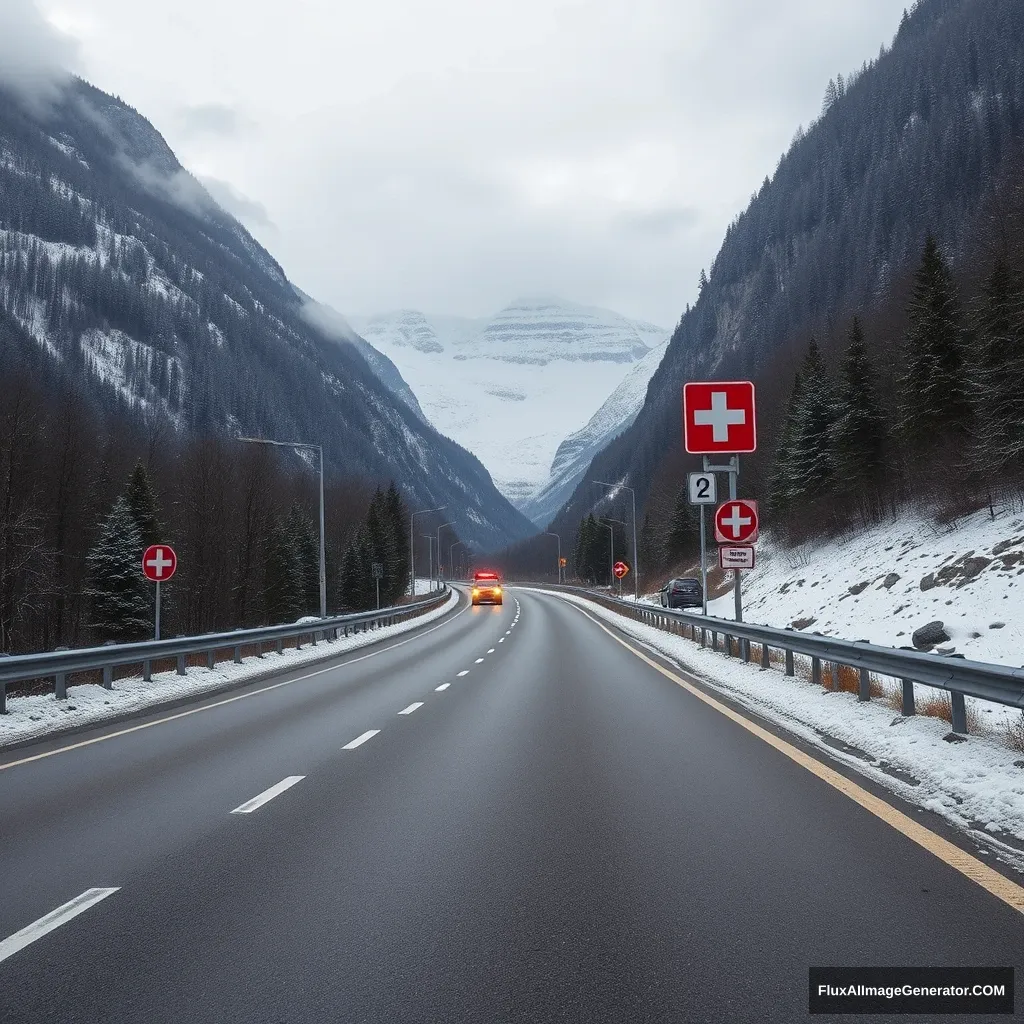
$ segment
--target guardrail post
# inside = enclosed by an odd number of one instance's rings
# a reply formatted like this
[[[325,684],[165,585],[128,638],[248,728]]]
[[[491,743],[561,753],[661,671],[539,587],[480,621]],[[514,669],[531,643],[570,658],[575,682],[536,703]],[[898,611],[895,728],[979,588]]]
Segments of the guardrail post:
[[[295,641],[296,639],[295,649],[300,650],[302,645],[301,644],[301,636],[296,634]]]
[[[211,649],[212,650],[207,651],[207,669],[214,669],[216,664],[216,660],[215,651]]]
[[[235,645],[233,653],[233,660],[234,664],[242,664],[241,645]]]
[[[0,714],[7,714],[6,703],[6,683],[0,683]]]
[[[143,682],[151,682],[152,676],[152,668],[150,659],[143,662]]]
[[[275,643],[275,647],[276,651],[279,655],[283,655],[283,639],[278,638]]]
[[[315,647],[317,644],[317,635],[315,630],[310,635],[311,645]]]
[[[901,679],[902,691],[902,714],[907,717],[914,716],[916,713],[914,684],[912,680],[905,679]]]
[[[739,642],[741,650],[741,656],[744,663],[749,663],[750,659],[750,647],[749,642],[745,639],[741,639]]]
[[[966,735],[968,731],[966,712],[965,697],[963,693],[951,691],[952,727],[952,732]]]
[[[859,688],[858,697],[859,701],[865,702],[870,701],[870,675],[867,669],[861,668],[859,671]]]
[[[717,651],[717,631],[713,630],[711,632],[711,647],[713,651]]]
[[[765,670],[770,669],[770,650],[767,643],[762,642],[761,649],[762,653],[761,660],[761,668]]]
[[[704,627],[700,627],[700,645],[702,648],[706,648],[706,635],[707,631]]]
[[[794,655],[792,650],[786,648],[785,653],[785,675],[791,677],[795,675]]]
[[[112,688],[112,665],[105,665],[102,670],[102,687],[110,691]]]
[[[186,676],[186,656],[183,654],[178,654],[176,661],[177,663],[176,668],[178,676]]]
[[[812,676],[811,680],[814,685],[821,686],[821,664],[820,659],[816,657],[812,657]]]
[[[66,673],[61,672],[55,675],[55,699],[62,700],[67,698],[66,685]],[[53,649],[57,652],[66,651],[70,649],[66,646],[60,646]]]

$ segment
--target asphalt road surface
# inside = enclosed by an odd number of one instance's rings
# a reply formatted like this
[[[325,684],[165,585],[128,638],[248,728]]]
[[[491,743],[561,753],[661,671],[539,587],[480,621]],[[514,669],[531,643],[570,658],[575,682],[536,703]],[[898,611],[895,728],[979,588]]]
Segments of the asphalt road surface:
[[[195,705],[197,713],[168,712],[0,755],[0,1022],[150,1023],[155,1022],[481,1022],[789,1022],[807,1019],[807,966],[1022,966],[1024,916],[641,659],[586,614],[550,595],[512,589],[503,608],[468,608],[405,637],[281,677],[293,682],[268,691],[266,682]]]

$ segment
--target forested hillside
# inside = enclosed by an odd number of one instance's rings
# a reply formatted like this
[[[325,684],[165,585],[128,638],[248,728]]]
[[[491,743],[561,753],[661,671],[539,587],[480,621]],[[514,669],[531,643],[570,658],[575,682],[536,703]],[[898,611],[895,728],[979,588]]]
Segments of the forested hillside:
[[[692,465],[681,452],[681,385],[687,380],[751,377],[759,383],[759,453],[744,460],[741,493],[771,502],[770,527],[795,536],[841,528],[856,520],[890,514],[909,500],[939,501],[950,515],[992,494],[1012,494],[1019,483],[1021,353],[1024,198],[1020,191],[1022,115],[1024,111],[1024,5],[993,0],[921,0],[904,18],[892,45],[855,73],[830,82],[819,119],[795,141],[728,231],[719,254],[702,280],[699,299],[683,314],[636,423],[595,459],[587,478],[625,481],[637,490],[650,567],[663,568],[674,559],[668,537],[688,513],[678,498],[684,474]],[[598,497],[584,482],[550,528],[571,537]]]

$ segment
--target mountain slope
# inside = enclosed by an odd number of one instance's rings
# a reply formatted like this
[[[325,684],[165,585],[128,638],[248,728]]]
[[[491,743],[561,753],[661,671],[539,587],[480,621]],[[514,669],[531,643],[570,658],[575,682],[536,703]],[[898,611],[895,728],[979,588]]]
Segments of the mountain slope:
[[[846,328],[846,317],[872,307],[899,286],[918,259],[926,232],[933,230],[954,263],[965,258],[995,184],[1019,156],[1024,120],[1024,5],[991,0],[922,0],[904,20],[891,49],[846,82],[833,85],[827,110],[794,144],[730,228],[696,305],[682,317],[636,422],[593,460],[593,474],[605,479],[626,479],[645,499],[657,477],[680,459],[680,387],[685,380],[765,377],[776,363],[785,363],[789,379],[811,333],[831,338]],[[747,461],[745,490],[754,495],[762,485],[789,385],[774,382],[769,401],[759,405],[764,444],[757,457]],[[588,492],[578,489],[560,513],[558,523],[570,532],[587,508]]]
[[[647,358],[652,347],[664,343],[668,332],[607,310],[581,306],[555,299],[518,299],[492,317],[478,320],[430,315],[408,310],[366,318],[349,318],[352,324],[373,346],[391,358],[415,392],[428,418],[440,431],[474,452],[491,472],[500,490],[515,504],[524,509],[534,493],[549,483],[551,462],[564,438],[578,432],[629,372]]]
[[[594,457],[612,440],[632,425],[643,406],[649,382],[666,354],[668,342],[664,341],[633,366],[627,375],[583,428],[566,437],[559,446],[551,465],[549,480],[543,487],[522,504],[521,509],[537,526],[545,526],[551,521],[582,479]]]
[[[0,349],[0,369],[34,364],[40,352],[69,370],[77,385],[136,415],[166,415],[180,430],[243,433],[323,443],[327,468],[334,473],[380,479],[395,478],[417,506],[448,504],[461,538],[483,547],[530,532],[530,524],[497,492],[481,462],[427,425],[398,380],[386,364],[332,327],[315,321],[277,263],[180,165],[158,132],[133,109],[83,82],[75,80],[43,122],[21,108],[12,97],[0,95],[0,317],[7,325]]]

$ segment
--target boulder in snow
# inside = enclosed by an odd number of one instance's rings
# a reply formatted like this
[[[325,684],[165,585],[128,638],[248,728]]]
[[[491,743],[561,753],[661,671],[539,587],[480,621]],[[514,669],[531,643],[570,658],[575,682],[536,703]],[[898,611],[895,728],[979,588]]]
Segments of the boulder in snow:
[[[912,642],[915,649],[922,651],[930,651],[936,644],[949,642],[952,638],[945,632],[943,621],[934,621],[916,629],[912,636]]]

